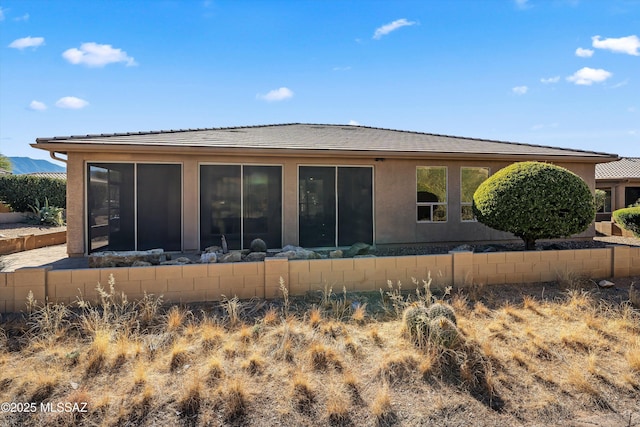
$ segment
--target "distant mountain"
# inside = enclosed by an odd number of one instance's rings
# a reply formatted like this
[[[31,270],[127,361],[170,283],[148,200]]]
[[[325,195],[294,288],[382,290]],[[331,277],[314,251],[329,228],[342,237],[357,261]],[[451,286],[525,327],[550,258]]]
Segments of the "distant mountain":
[[[34,159],[27,157],[8,157],[12,164],[12,174],[24,174],[38,172],[66,172],[66,168],[55,164],[46,160],[38,159]]]

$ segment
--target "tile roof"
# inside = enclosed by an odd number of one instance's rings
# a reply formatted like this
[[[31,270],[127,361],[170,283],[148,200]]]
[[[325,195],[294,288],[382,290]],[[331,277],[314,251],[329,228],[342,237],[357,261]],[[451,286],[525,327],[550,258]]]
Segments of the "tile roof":
[[[25,174],[23,175],[26,175],[38,177],[44,177],[58,179],[65,179],[68,177],[67,176],[66,172],[34,172]]]
[[[184,147],[197,147],[247,149],[319,150],[360,152],[484,154],[573,157],[608,159],[617,158],[614,154],[510,142],[443,135],[360,126],[292,123],[286,124],[223,128],[196,129],[70,136],[47,138],[38,138],[34,147],[46,149],[47,143],[73,144]]]
[[[629,157],[627,158],[621,158],[620,160],[608,163],[596,164],[595,175],[596,179],[632,178],[640,178],[640,157]]]

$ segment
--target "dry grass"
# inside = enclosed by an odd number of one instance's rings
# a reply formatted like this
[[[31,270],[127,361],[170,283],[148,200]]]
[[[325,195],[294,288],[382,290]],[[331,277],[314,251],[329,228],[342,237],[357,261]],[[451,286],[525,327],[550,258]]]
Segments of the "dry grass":
[[[192,307],[162,307],[150,296],[141,304],[128,303],[114,288],[104,292],[101,304],[72,311],[66,306],[33,307],[33,314],[0,325],[0,402],[87,402],[88,413],[0,414],[0,425],[16,426],[75,425],[242,425],[259,426],[282,425],[561,425],[579,417],[598,416],[612,417],[612,426],[640,422],[637,399],[640,388],[640,313],[630,304],[605,303],[592,294],[577,289],[545,298],[530,296],[500,300],[494,297],[475,301],[471,295],[457,293],[448,302],[454,307],[464,341],[453,348],[444,348],[432,343],[419,348],[404,334],[398,314],[411,303],[398,285],[389,290],[382,302],[358,296],[359,305],[348,294],[333,295],[327,290],[323,303],[313,307],[292,299],[286,307],[253,309],[251,303],[227,298],[214,310],[197,310]],[[248,312],[263,313],[249,318]]]

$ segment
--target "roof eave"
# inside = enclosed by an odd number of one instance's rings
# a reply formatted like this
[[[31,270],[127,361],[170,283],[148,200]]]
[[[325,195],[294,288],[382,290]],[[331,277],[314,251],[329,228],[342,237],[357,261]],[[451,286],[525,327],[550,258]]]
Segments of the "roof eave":
[[[451,152],[398,151],[376,150],[346,150],[322,149],[258,148],[217,147],[197,146],[113,144],[91,145],[83,143],[49,142],[42,142],[38,142],[30,145],[34,148],[65,154],[72,152],[111,153],[132,153],[143,154],[147,153],[182,154],[201,154],[205,153],[244,156],[250,155],[259,156],[308,157],[343,157],[408,159],[425,158],[454,159],[467,158],[494,160],[498,158],[502,160],[515,160],[530,159],[556,161],[560,160],[570,162],[604,163],[619,160],[618,155],[602,153],[585,155],[565,154],[556,155],[528,153],[524,154],[510,153],[485,153]]]

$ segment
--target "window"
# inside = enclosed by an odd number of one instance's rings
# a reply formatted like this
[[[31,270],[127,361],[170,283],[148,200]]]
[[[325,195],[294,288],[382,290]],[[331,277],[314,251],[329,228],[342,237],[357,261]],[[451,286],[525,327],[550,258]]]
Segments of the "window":
[[[603,206],[598,209],[598,213],[611,213],[611,203],[612,189],[610,188],[604,188],[602,189],[598,189],[605,192],[605,198]]]
[[[461,189],[460,193],[461,199],[461,221],[466,222],[476,221],[472,208],[473,200],[473,196],[476,190],[489,176],[489,168],[483,167],[461,167]]]
[[[221,244],[221,238],[224,234],[229,249],[247,249],[254,238],[262,238],[270,249],[282,247],[282,171],[280,166],[220,165],[201,165],[200,170],[200,249]]]
[[[417,193],[417,221],[422,222],[443,222],[447,221],[447,167],[427,167],[421,166],[417,168],[417,183],[416,187]]]

